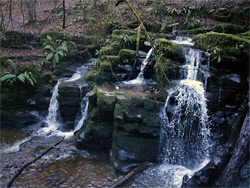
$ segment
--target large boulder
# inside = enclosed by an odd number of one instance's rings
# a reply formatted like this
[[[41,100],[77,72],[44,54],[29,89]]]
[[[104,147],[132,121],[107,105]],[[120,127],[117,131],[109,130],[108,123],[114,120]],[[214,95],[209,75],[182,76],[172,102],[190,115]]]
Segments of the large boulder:
[[[82,98],[83,98],[90,89],[90,86],[86,84],[84,85],[78,85],[82,82],[83,78],[82,79],[70,82],[63,82],[59,85],[58,89],[59,99],[58,97],[59,105],[59,112],[66,129],[73,129],[74,127],[74,122],[76,118],[78,112],[80,108]]]
[[[164,91],[166,86],[167,87],[171,85],[171,80],[176,79],[178,78],[180,74],[179,70],[179,65],[183,63],[184,61],[182,53],[180,49],[177,45],[170,41],[166,39],[160,38],[155,41],[155,47],[156,63],[155,68],[156,66],[156,75],[158,88],[162,91]]]
[[[240,75],[243,71],[246,75],[249,72],[247,72],[249,65],[248,61],[249,59],[249,50],[250,40],[247,39],[242,37],[237,36],[230,34],[211,32],[207,33],[198,35],[193,38],[196,47],[201,49],[212,53],[211,57],[211,61],[212,65],[218,68],[222,68],[229,69],[231,72],[236,73],[240,73]]]
[[[157,162],[159,146],[161,124],[160,121],[159,113],[163,105],[161,102],[155,101],[150,99],[150,93],[143,92],[143,89],[129,88],[117,88],[110,86],[96,86],[89,95],[89,106],[87,120],[85,128],[79,132],[76,144],[78,148],[92,149],[96,150],[105,149],[111,149],[110,156],[112,164],[116,170],[123,173],[127,172],[133,167],[145,161]]]

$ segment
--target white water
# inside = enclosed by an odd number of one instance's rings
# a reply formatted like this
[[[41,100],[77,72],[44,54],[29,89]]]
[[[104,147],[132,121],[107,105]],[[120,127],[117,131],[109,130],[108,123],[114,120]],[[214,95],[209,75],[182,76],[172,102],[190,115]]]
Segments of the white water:
[[[208,151],[210,130],[209,129],[209,121],[208,119],[204,85],[209,74],[205,75],[205,82],[204,84],[198,79],[201,65],[201,51],[190,48],[184,48],[183,52],[185,55],[186,62],[184,67],[186,71],[186,75],[185,79],[176,82],[176,86],[168,90],[168,96],[165,104],[162,110],[161,116],[162,120],[162,134],[161,132],[162,151],[160,157],[162,164],[148,171],[145,176],[145,179],[155,179],[157,185],[165,187],[180,187],[182,183],[182,179],[185,175],[192,176],[209,162],[209,155]],[[193,45],[193,41],[189,38],[177,37],[174,42],[181,45],[185,44]]]
[[[44,128],[43,129],[44,132],[47,133],[55,131],[60,127],[60,123],[58,119],[58,113],[59,105],[57,97],[58,99],[58,88],[61,82],[61,80],[59,80],[53,89],[52,93],[52,97],[51,97],[48,111],[48,115],[45,122],[48,123],[49,126]]]
[[[88,92],[85,97],[82,99],[81,104],[81,109],[80,114],[76,120],[75,123],[75,127],[73,132],[75,132],[79,130],[82,126],[85,120],[86,120],[88,108],[89,102],[88,98],[89,94]]]
[[[48,136],[54,136],[52,135],[61,136],[65,136],[65,138],[69,138],[73,136],[76,131],[80,129],[85,119],[86,119],[88,106],[88,94],[84,97],[83,98],[81,102],[81,110],[75,122],[75,126],[74,130],[68,131],[67,132],[59,130],[59,129],[62,124],[60,120],[59,114],[58,112],[59,108],[58,97],[58,88],[61,82],[71,82],[79,80],[78,86],[79,85],[80,88],[82,84],[82,80],[80,80],[87,73],[88,69],[87,70],[88,63],[87,66],[85,65],[78,69],[75,74],[73,74],[71,78],[67,79],[63,79],[59,80],[53,89],[52,96],[51,98],[47,116],[45,121],[48,125],[48,127],[45,127],[38,131],[38,133],[44,134]]]
[[[170,40],[173,42],[179,45],[193,46],[194,44],[193,40],[191,38],[182,36],[177,36],[175,40]]]
[[[9,146],[6,147],[0,151],[0,155],[2,153],[9,153],[16,152],[20,150],[20,145],[24,143],[29,140],[30,140],[30,137],[26,138],[16,142],[15,144],[9,147]]]
[[[138,78],[136,78],[132,80],[123,82],[126,85],[141,85],[146,83],[145,79],[144,78],[144,70],[149,62],[150,62],[150,58],[153,52],[154,48],[155,47],[151,48],[147,54],[146,58],[144,59],[142,64],[141,65],[140,72],[137,77]]]

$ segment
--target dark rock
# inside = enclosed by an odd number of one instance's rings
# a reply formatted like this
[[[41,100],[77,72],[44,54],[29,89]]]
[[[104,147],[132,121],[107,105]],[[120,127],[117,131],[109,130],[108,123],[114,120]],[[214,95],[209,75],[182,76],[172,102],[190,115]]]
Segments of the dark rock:
[[[47,127],[49,126],[47,122],[42,122],[41,125],[42,128]]]
[[[89,97],[89,108],[86,127],[78,133],[77,142],[76,144],[78,148],[97,149],[111,149],[111,162],[117,171],[126,172],[140,163],[146,161],[156,162],[158,157],[160,133],[160,119],[158,114],[164,104],[144,97],[135,97],[131,96],[130,92],[136,92],[132,90],[128,92],[129,88],[127,88],[122,92],[111,87],[99,86],[92,90]]]
[[[4,127],[13,127],[20,128],[34,124],[38,122],[38,118],[37,115],[32,113],[32,112],[24,110],[23,111],[19,110],[20,111],[14,110],[6,110],[2,109],[1,112],[1,126]]]

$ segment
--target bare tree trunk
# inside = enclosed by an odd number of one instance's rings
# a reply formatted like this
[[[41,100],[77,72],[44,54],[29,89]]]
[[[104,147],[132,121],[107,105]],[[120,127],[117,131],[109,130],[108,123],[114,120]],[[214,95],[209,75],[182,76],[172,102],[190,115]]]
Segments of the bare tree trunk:
[[[25,17],[23,7],[23,0],[21,0],[20,3],[22,16],[23,18],[23,25],[24,27],[24,23]]]
[[[28,0],[30,1],[26,1],[26,6],[28,10],[27,9],[28,13],[28,18],[30,21],[31,22],[35,22],[37,21],[36,14],[36,8],[37,0]]]
[[[3,0],[0,1],[1,3],[0,9],[1,13],[1,20],[0,27],[0,31],[4,31],[4,20],[3,7]]]
[[[9,20],[12,26],[12,30],[13,28],[13,24],[12,11],[12,0],[10,0],[9,3]]]
[[[63,0],[63,23],[62,27],[63,29],[66,28],[66,15],[65,4],[65,0]]]

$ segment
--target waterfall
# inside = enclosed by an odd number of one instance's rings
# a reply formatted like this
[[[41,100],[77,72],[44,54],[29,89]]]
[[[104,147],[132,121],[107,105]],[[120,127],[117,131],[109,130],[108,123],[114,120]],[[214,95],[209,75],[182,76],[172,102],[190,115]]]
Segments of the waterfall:
[[[49,106],[48,113],[48,114],[45,121],[48,125],[48,127],[45,127],[38,131],[38,134],[45,134],[50,136],[54,135],[61,136],[71,137],[73,136],[75,131],[79,130],[83,124],[83,123],[87,116],[88,102],[88,94],[84,96],[81,102],[81,108],[79,113],[75,121],[75,129],[67,132],[64,132],[60,130],[59,129],[61,125],[60,118],[58,112],[59,111],[58,92],[59,85],[63,82],[70,82],[77,81],[79,80],[78,84],[81,89],[82,83],[81,77],[82,78],[86,75],[90,63],[87,63],[87,64],[77,69],[77,71],[70,78],[66,79],[60,79],[55,86],[52,91],[52,95]]]
[[[129,85],[138,85],[145,84],[144,74],[144,70],[149,62],[150,62],[150,58],[153,52],[154,48],[155,47],[151,48],[147,54],[145,59],[144,59],[142,64],[141,65],[140,72],[136,78],[132,80],[123,82],[126,86],[126,84]]]
[[[183,80],[173,81],[176,83],[174,87],[167,90],[168,95],[164,106],[161,112],[162,125],[161,138],[161,149],[160,160],[162,164],[152,169],[148,170],[147,175],[149,175],[158,182],[161,186],[174,187],[180,187],[182,183],[182,179],[184,175],[193,176],[195,172],[204,167],[209,161],[209,153],[208,153],[210,129],[209,128],[209,121],[205,93],[206,85],[209,74],[206,67],[209,65],[209,54],[205,54],[207,58],[205,64],[201,50],[193,49],[189,47],[182,47],[186,62],[183,67],[185,71],[185,76]],[[186,46],[193,43],[190,38],[177,37],[173,42],[177,44]]]
[[[85,120],[86,120],[88,108],[89,102],[88,98],[89,94],[88,92],[85,97],[84,96],[81,102],[81,109],[79,114],[75,122],[75,125],[74,132],[78,131],[82,126]]]
[[[183,36],[177,36],[175,40],[170,40],[173,42],[179,45],[182,45],[193,46],[194,44],[193,40],[191,38]]]
[[[59,105],[57,97],[58,99],[58,88],[61,82],[61,80],[59,80],[55,86],[52,91],[52,98],[51,96],[48,112],[48,114],[46,118],[46,122],[49,126],[45,128],[44,129],[45,132],[49,132],[54,131],[58,129],[60,125],[60,123],[58,119],[58,113]]]
[[[208,156],[208,148],[209,144],[208,138],[210,133],[209,130],[209,121],[208,119],[204,85],[203,84],[198,77],[198,74],[201,63],[201,51],[190,48],[182,49],[186,59],[185,68],[187,73],[186,78],[177,82],[176,86],[168,91],[168,96],[162,112],[162,142],[164,142],[163,146],[163,151],[161,155],[162,161],[169,164],[182,165],[189,168],[193,168],[201,164]],[[185,43],[184,39],[176,37],[176,40]],[[188,39],[185,41],[189,42],[192,40]],[[179,44],[181,43],[177,42],[175,43]],[[205,79],[205,85],[206,83],[206,77]]]

